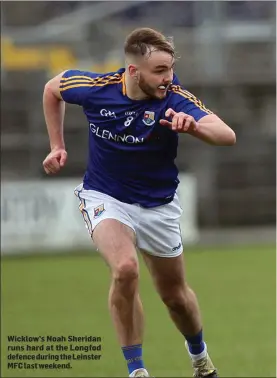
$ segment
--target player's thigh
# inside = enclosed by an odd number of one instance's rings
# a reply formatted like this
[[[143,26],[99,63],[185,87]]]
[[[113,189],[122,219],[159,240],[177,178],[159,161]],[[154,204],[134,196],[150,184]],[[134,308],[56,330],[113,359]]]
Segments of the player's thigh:
[[[134,273],[138,268],[137,254],[135,244],[135,233],[130,227],[115,219],[109,218],[111,219],[105,219],[96,226],[93,233],[93,240],[95,244],[114,274],[123,274],[129,271]]]
[[[144,250],[150,255],[168,258],[176,257],[182,253],[183,249],[180,225],[180,219],[182,212],[177,195],[176,194],[173,201],[168,204],[148,209],[142,209],[141,218],[140,222],[137,227],[137,242],[138,248]]]
[[[136,241],[135,230],[132,220],[123,204],[115,199],[107,195],[91,190],[84,190],[81,184],[75,189],[75,193],[79,200],[79,208],[83,216],[86,227],[98,250],[112,270],[114,271],[126,264],[132,265],[136,264],[137,257],[135,245]]]

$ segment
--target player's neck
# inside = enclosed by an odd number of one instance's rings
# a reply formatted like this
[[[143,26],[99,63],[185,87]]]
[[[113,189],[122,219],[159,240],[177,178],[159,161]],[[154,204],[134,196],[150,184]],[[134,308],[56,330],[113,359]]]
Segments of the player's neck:
[[[131,77],[126,73],[125,74],[125,83],[126,93],[127,97],[131,99],[132,100],[137,100],[135,101],[141,100],[145,100],[149,97],[139,88],[139,86],[134,83]]]

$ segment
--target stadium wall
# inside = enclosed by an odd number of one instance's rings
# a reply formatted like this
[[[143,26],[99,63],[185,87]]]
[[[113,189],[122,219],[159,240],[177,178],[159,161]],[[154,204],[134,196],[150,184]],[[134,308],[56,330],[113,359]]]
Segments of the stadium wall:
[[[64,252],[75,248],[84,249],[91,248],[91,242],[78,207],[78,200],[74,193],[74,188],[80,183],[75,180],[54,180],[47,182],[39,180],[35,181],[10,181],[2,183],[1,198],[1,226],[2,230],[1,253],[5,255],[31,253]],[[181,173],[178,193],[183,211],[181,222],[182,234],[184,244],[193,244],[198,241],[197,214],[197,188],[195,176]]]

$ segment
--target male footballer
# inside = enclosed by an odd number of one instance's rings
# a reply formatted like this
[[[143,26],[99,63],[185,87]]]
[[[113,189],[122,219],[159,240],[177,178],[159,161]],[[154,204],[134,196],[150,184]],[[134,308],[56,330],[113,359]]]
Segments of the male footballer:
[[[65,103],[75,104],[82,107],[88,122],[88,162],[82,183],[74,191],[79,200],[79,206],[89,233],[99,252],[110,268],[111,274],[111,283],[109,295],[109,309],[130,377],[150,377],[143,359],[143,310],[138,288],[139,270],[137,251],[141,253],[152,277],[156,289],[167,309],[172,320],[181,334],[191,359],[195,377],[218,378],[217,371],[208,354],[203,335],[203,328],[197,298],[187,282],[184,268],[183,249],[179,222],[182,212],[176,192],[178,185],[178,171],[175,164],[179,134],[188,134],[214,146],[230,146],[236,144],[235,132],[215,114],[206,108],[202,102],[181,86],[174,72],[175,54],[174,46],[162,33],[149,28],[141,28],[133,31],[126,39],[124,49],[126,66],[115,72],[101,74],[73,69],[64,72],[51,79],[45,86],[43,97],[44,114],[50,141],[51,151],[42,163],[47,174],[57,174],[66,163],[67,155],[63,132]]]

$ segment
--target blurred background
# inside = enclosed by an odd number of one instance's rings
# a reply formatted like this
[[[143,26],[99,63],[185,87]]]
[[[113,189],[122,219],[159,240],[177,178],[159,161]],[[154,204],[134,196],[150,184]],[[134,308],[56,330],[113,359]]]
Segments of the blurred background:
[[[1,114],[2,128],[2,180],[17,179],[34,179],[48,180],[42,169],[41,163],[49,150],[49,146],[41,104],[44,85],[49,78],[67,68],[78,67],[98,72],[106,72],[116,70],[124,64],[122,46],[125,37],[133,28],[146,25],[154,27],[173,37],[180,59],[176,71],[183,85],[202,100],[207,106],[217,113],[237,132],[237,146],[230,148],[212,148],[190,138],[182,138],[177,161],[181,171],[192,172],[198,179],[198,220],[201,227],[213,227],[275,225],[275,151],[276,129],[275,62],[275,1],[237,1],[135,2],[84,2],[80,1],[30,2],[2,2],[2,110]],[[80,110],[75,107],[68,107],[65,132],[70,161],[61,177],[82,177],[86,162],[86,147],[87,129]]]
[[[136,27],[146,26],[156,28],[173,38],[180,59],[175,70],[184,87],[198,97],[236,131],[237,142],[234,147],[212,147],[189,137],[181,137],[177,163],[181,172],[194,180],[188,197],[193,205],[189,210],[188,223],[197,229],[197,236],[188,247],[187,258],[191,263],[189,277],[199,289],[208,324],[213,323],[215,312],[223,313],[233,324],[227,332],[220,316],[210,330],[211,339],[224,333],[231,338],[235,327],[242,323],[240,333],[249,332],[242,340],[251,344],[252,355],[246,357],[239,348],[227,357],[214,339],[215,354],[223,371],[221,376],[274,376],[275,362],[275,331],[275,239],[276,200],[276,1],[109,1],[84,2],[80,1],[3,1],[1,5],[1,82],[2,86],[1,107],[1,198],[2,252],[8,256],[3,260],[4,300],[6,304],[7,332],[16,324],[17,332],[60,332],[62,323],[64,332],[72,332],[73,323],[79,333],[91,329],[93,307],[102,309],[98,290],[93,293],[95,281],[105,298],[108,283],[103,280],[105,268],[98,259],[86,254],[82,240],[89,241],[71,191],[81,181],[86,165],[88,131],[82,110],[75,106],[66,106],[65,137],[69,158],[66,168],[55,178],[46,176],[42,168],[42,161],[50,150],[42,108],[42,95],[45,83],[56,74],[70,67],[100,72],[114,71],[124,65],[123,42],[128,33]],[[155,354],[155,324],[153,319],[153,341],[150,337],[149,351],[155,376],[191,374],[189,368],[182,370],[180,354],[163,371]],[[95,363],[93,373],[85,364],[79,376],[115,376],[125,371],[118,355],[118,370],[111,368],[108,362]],[[260,350],[253,352],[252,345],[259,343],[257,334],[260,321],[263,325],[264,360],[262,366],[257,368],[255,358],[261,361]],[[55,252],[72,249],[78,256],[62,257],[42,257],[42,252],[50,249]],[[25,260],[7,257],[22,250],[35,253],[36,257]],[[108,318],[100,324],[94,317],[95,325],[102,333],[110,327]],[[217,284],[205,269],[209,264],[215,269],[221,288]],[[45,303],[45,298],[51,298],[57,309],[55,316]],[[208,298],[210,292],[218,293],[219,299],[212,306]],[[145,293],[148,308],[157,300]],[[107,355],[114,345],[108,334]],[[62,320],[69,310],[72,316],[68,324]],[[163,345],[159,354],[168,356],[168,347]],[[80,309],[86,302],[88,306],[85,319]],[[239,301],[235,297],[238,292],[247,299]],[[5,370],[5,376],[14,376],[13,370]],[[236,317],[238,313],[245,316],[244,323]],[[175,340],[169,325],[168,336]],[[229,287],[234,278],[238,286]],[[60,324],[49,321],[56,316]],[[41,376],[39,371],[32,371],[33,376]],[[35,320],[31,325],[29,319],[30,313]],[[80,233],[77,237],[73,231],[80,228]],[[250,338],[255,328],[256,339]],[[226,291],[234,299],[225,298]],[[257,318],[250,321],[254,312]],[[262,296],[264,302],[256,303]]]

